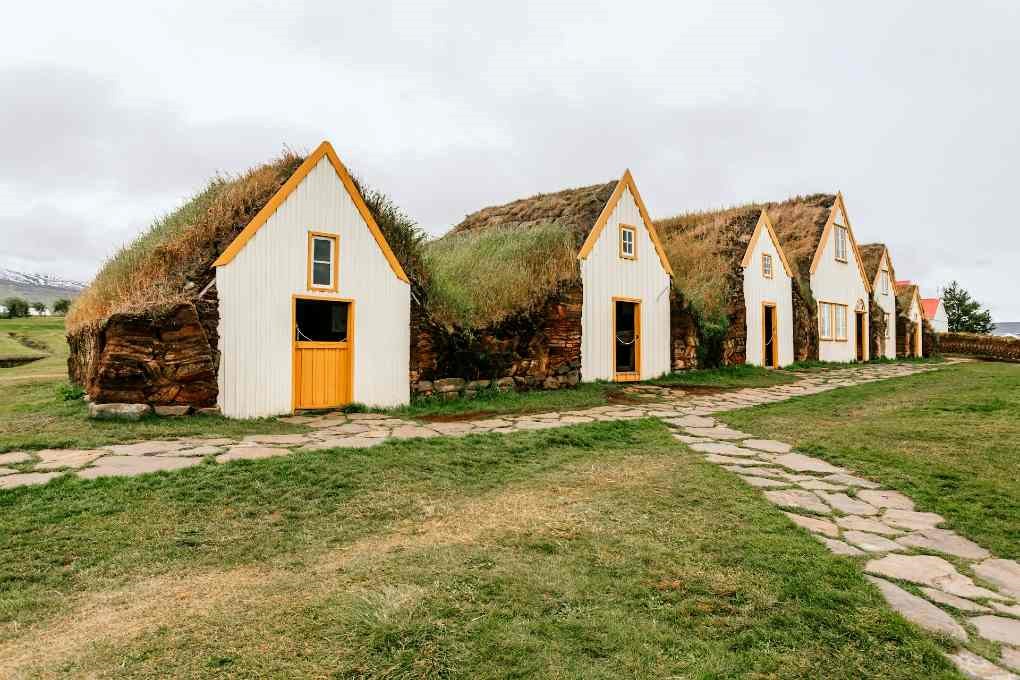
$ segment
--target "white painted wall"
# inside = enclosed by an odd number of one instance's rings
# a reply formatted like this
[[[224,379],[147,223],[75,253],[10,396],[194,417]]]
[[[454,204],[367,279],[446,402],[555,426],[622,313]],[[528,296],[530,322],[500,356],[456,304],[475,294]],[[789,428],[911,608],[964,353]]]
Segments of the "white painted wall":
[[[811,289],[816,302],[827,302],[847,305],[847,341],[819,340],[819,357],[821,361],[851,362],[856,360],[856,334],[855,311],[858,301],[863,301],[865,306],[865,359],[869,353],[868,330],[870,323],[867,311],[868,294],[866,285],[857,262],[852,240],[853,235],[848,233],[847,262],[836,261],[835,254],[836,229],[833,227],[826,238],[818,268],[811,276]]]
[[[934,317],[928,320],[935,332],[948,332],[948,319],[943,302],[940,298]]]
[[[228,417],[249,418],[290,413],[292,408],[292,294],[354,299],[353,400],[375,406],[392,406],[407,403],[409,396],[409,342],[410,286],[397,278],[326,156],[319,162],[230,263],[216,269],[220,316],[219,407]],[[307,289],[308,231],[338,234],[339,278],[337,293],[316,293]]]
[[[583,291],[581,359],[583,381],[614,380],[613,354],[615,333],[613,327],[613,296],[641,299],[641,379],[650,379],[670,371],[670,324],[669,301],[670,277],[663,267],[631,193],[626,188],[595,245],[581,264]],[[619,227],[621,223],[636,227],[636,261],[619,257]]]
[[[896,359],[896,332],[895,289],[892,271],[885,257],[884,257],[875,279],[872,283],[873,295],[877,305],[888,315],[887,319],[886,340],[884,358]],[[887,278],[888,284],[888,292],[883,292],[882,282],[883,270]]]
[[[764,365],[763,349],[762,302],[775,303],[778,325],[778,366],[785,366],[794,362],[793,337],[792,281],[783,266],[778,249],[768,230],[763,227],[750,260],[750,265],[744,268],[743,290],[746,309],[747,330],[746,345],[746,363],[760,366]],[[762,254],[771,254],[773,265],[773,279],[765,278],[762,273]]]

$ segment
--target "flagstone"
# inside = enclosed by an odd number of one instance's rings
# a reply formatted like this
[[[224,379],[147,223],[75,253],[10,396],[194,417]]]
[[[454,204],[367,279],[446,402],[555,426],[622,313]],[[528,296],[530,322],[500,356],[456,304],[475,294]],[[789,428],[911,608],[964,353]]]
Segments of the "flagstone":
[[[403,426],[394,429],[390,435],[394,438],[402,439],[413,438],[428,438],[438,436],[438,432],[432,429],[418,426]]]
[[[109,452],[117,456],[142,456],[170,452],[182,449],[187,447],[186,442],[176,441],[155,441],[144,441],[131,444],[121,445],[112,445],[105,447]]]
[[[997,586],[1004,592],[1020,600],[1020,564],[1012,560],[1000,559],[989,559],[975,566],[974,571],[977,576]]]
[[[972,601],[968,599],[949,594],[939,590],[929,587],[920,587],[921,592],[932,601],[949,606],[963,612],[981,613],[993,611],[990,608]]]
[[[845,472],[842,468],[837,467],[819,459],[797,453],[790,453],[775,456],[771,459],[779,465],[798,472],[834,473]]]
[[[464,434],[470,433],[476,429],[474,424],[470,422],[438,422],[429,424],[429,428],[433,429],[441,434],[451,435]]]
[[[191,457],[153,456],[135,455],[109,455],[98,459],[93,467],[86,468],[78,471],[77,475],[84,479],[92,479],[109,476],[134,476],[153,472],[178,470],[200,464],[203,459]]]
[[[388,416],[384,414],[374,413],[351,413],[346,416],[352,421],[380,420],[388,418]]]
[[[856,487],[873,489],[879,487],[879,485],[869,480],[843,473],[831,474],[823,478],[824,481]]]
[[[283,456],[291,454],[291,450],[285,448],[275,447],[263,447],[256,446],[252,447],[236,447],[216,457],[216,462],[221,464],[238,460],[255,460],[274,457]]]
[[[896,552],[904,550],[903,546],[889,539],[876,534],[872,534],[859,531],[849,530],[843,532],[843,539],[867,552]]]
[[[332,438],[324,439],[315,443],[305,445],[301,447],[304,450],[312,451],[336,449],[338,448],[357,449],[369,448],[379,444],[385,439],[379,438],[368,438],[360,436],[351,436],[353,437]]]
[[[520,420],[515,423],[514,427],[519,430],[539,430],[556,428],[560,426],[559,422],[555,422],[532,420]]]
[[[678,427],[684,427],[713,428],[716,424],[715,418],[693,415],[688,415],[680,418],[668,419],[664,421]]]
[[[362,423],[349,422],[328,428],[331,434],[360,434],[375,428],[373,426],[367,423]]]
[[[932,528],[941,523],[945,522],[944,518],[938,514],[927,512],[920,512],[896,509],[889,509],[881,517],[882,521],[891,526],[913,530],[923,530]]]
[[[705,454],[704,459],[708,462],[723,465],[750,466],[768,466],[770,463],[751,458],[745,458],[733,457],[717,454]]]
[[[726,470],[740,474],[756,476],[768,478],[781,479],[785,479],[784,473],[774,468],[753,466],[727,465],[722,466]]]
[[[4,476],[18,473],[17,469],[6,467],[0,467],[0,476]]]
[[[84,450],[72,449],[45,449],[35,452],[40,461],[33,469],[37,471],[50,471],[65,468],[80,468],[90,463],[96,459],[108,453],[105,449]]]
[[[924,555],[900,555],[893,554],[868,562],[865,567],[865,571],[872,574],[908,581],[921,585],[931,586],[960,597],[970,598],[1005,599],[997,593],[975,585],[970,578],[959,573],[951,563],[939,557]]]
[[[914,532],[896,539],[897,542],[906,547],[925,549],[972,560],[978,560],[990,557],[991,553],[974,542],[948,530],[929,528],[919,532]]]
[[[1011,647],[1003,646],[1001,652],[1001,662],[1005,665],[1016,670],[1020,670],[1020,649]]]
[[[385,429],[373,429],[355,436],[362,438],[373,438],[380,439],[390,437],[391,430]],[[458,435],[450,432],[450,436],[460,436]]]
[[[962,642],[966,642],[968,638],[966,631],[949,614],[922,598],[912,594],[890,582],[873,576],[867,576],[868,580],[877,587],[888,604],[896,611],[909,621],[933,633],[946,635]]]
[[[783,513],[796,524],[814,533],[821,534],[833,538],[837,538],[839,534],[839,530],[833,522],[824,519],[787,512]]]
[[[758,476],[748,476],[740,475],[740,478],[751,486],[759,488],[781,488],[790,486],[789,482]]]
[[[820,491],[816,494],[823,500],[835,509],[845,514],[860,515],[864,516],[877,514],[878,510],[869,504],[851,497],[844,493],[829,493]]]
[[[803,509],[814,513],[827,515],[832,513],[830,508],[820,501],[812,492],[798,489],[789,489],[791,490],[766,491],[765,495],[768,500],[774,504],[783,507],[790,507]]]
[[[757,452],[742,448],[731,443],[719,442],[710,442],[706,443],[697,443],[689,445],[692,450],[704,453],[713,453],[744,457],[758,457]]]
[[[847,487],[837,485],[827,482],[812,478],[809,480],[799,482],[798,485],[802,488],[809,490],[835,492],[845,491]]]
[[[819,540],[833,553],[837,555],[848,556],[857,556],[865,554],[862,551],[842,541],[822,536],[814,536]]]
[[[689,435],[707,437],[718,440],[734,440],[745,439],[751,436],[724,426],[717,426],[715,427],[686,427],[685,430]]]
[[[173,456],[190,457],[203,457],[218,454],[223,451],[223,447],[219,446],[206,445],[203,445],[192,448],[169,453],[155,454],[159,457]]]
[[[903,531],[889,526],[878,520],[873,518],[854,515],[844,515],[836,518],[836,522],[840,527],[850,530],[860,531],[889,536],[902,535]]]
[[[27,473],[18,473],[0,477],[0,489],[10,489],[22,486],[35,485],[43,484],[63,474],[62,472],[31,472]]]
[[[1020,605],[1014,604],[1009,605],[993,601],[989,603],[997,612],[1015,617],[1020,618]]]
[[[1020,680],[1018,676],[995,665],[983,658],[965,649],[960,649],[953,654],[946,654],[946,656],[963,675],[972,680]]]
[[[895,491],[862,489],[857,493],[857,497],[873,506],[880,508],[891,508],[914,511],[914,504],[912,500],[903,494]]]
[[[741,446],[749,448],[777,454],[787,453],[791,451],[792,446],[783,442],[765,439],[749,439],[742,442]]]
[[[708,438],[702,437],[696,437],[685,435],[673,434],[674,439],[686,444],[706,443],[715,441]]]
[[[249,435],[244,437],[242,441],[263,444],[276,444],[289,445],[302,444],[310,441],[309,437],[299,434],[268,434],[266,435]]]
[[[1013,645],[1020,645],[1020,620],[989,614],[970,618],[969,622],[976,628],[980,636],[993,641]]]
[[[31,455],[26,452],[20,451],[11,452],[0,454],[0,465],[16,464],[29,461],[33,459]]]

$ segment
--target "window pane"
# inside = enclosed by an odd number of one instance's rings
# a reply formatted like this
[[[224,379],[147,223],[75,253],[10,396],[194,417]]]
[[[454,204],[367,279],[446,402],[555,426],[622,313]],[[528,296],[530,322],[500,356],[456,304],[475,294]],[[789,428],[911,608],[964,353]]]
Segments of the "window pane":
[[[332,242],[330,239],[320,238],[315,238],[313,242],[313,261],[320,262],[331,262],[331,250]]]
[[[328,263],[323,263],[315,262],[313,265],[313,285],[322,286],[332,286],[331,273],[331,265]]]

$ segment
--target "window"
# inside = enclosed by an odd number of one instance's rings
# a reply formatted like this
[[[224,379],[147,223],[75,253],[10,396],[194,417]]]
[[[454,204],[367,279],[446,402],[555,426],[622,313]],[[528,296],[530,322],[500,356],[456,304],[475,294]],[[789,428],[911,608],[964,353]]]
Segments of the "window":
[[[882,293],[888,295],[890,291],[889,288],[889,275],[887,270],[883,269],[881,273],[882,285]]]
[[[308,289],[335,291],[337,290],[336,256],[337,252],[337,235],[309,232]]]
[[[819,328],[819,335],[821,340],[830,340],[833,338],[832,327],[832,305],[824,302],[818,302]]]
[[[821,340],[828,340],[845,341],[847,337],[847,329],[848,307],[844,305],[824,302],[818,302],[819,322],[819,336]]]
[[[834,312],[835,341],[845,341],[847,338],[847,315],[848,309],[846,305],[832,305]]]
[[[771,254],[763,253],[762,256],[762,273],[765,278],[773,279],[773,259]]]
[[[627,259],[636,259],[636,245],[635,241],[636,235],[636,230],[633,226],[620,225],[620,257]]]
[[[847,262],[847,227],[837,225],[835,228],[835,259],[842,262]]]

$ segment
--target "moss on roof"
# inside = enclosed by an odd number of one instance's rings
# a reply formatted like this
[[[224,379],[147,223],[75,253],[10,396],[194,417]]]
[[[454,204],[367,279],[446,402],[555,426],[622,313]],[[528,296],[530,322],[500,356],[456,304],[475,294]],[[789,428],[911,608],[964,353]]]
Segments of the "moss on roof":
[[[879,243],[858,245],[858,249],[860,253],[862,264],[869,279],[869,282],[874,282],[878,274],[879,269],[883,256],[886,251],[886,245]]]
[[[897,281],[894,286],[894,290],[896,297],[897,311],[905,316],[909,311],[910,307],[915,297],[920,301],[919,289],[916,283]],[[918,310],[923,316],[923,308]]]

